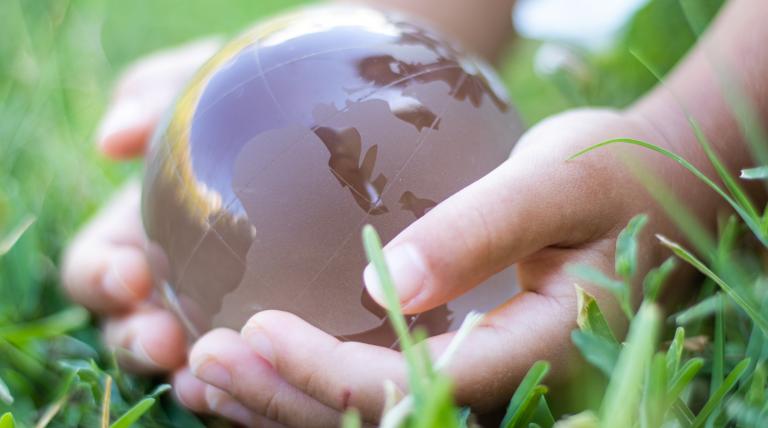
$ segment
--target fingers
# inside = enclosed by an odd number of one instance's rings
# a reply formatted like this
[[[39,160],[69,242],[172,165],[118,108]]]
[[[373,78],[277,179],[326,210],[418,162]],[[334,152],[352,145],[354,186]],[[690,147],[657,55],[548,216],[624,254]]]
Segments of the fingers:
[[[144,153],[148,139],[161,116],[198,67],[216,51],[220,45],[220,41],[216,39],[205,39],[172,50],[161,52],[146,58],[134,65],[124,73],[116,87],[115,95],[99,128],[98,137],[99,146],[104,153],[111,157],[122,159],[138,156]]]
[[[376,420],[383,404],[383,381],[390,378],[404,390],[405,371],[400,353],[391,349],[354,342],[342,342],[289,313],[277,311],[263,311],[251,318],[242,331],[243,338],[256,353],[270,362],[284,379],[314,398],[334,409],[356,408],[371,421]]]
[[[127,315],[107,320],[104,327],[104,340],[108,347],[115,349],[118,359],[122,366],[132,371],[149,373],[169,371],[182,367],[186,359],[186,339],[184,331],[176,318],[167,310],[147,304]]]
[[[75,239],[63,258],[62,267],[63,283],[72,299],[95,311],[103,313],[125,312],[146,299],[151,294],[152,284],[150,268],[144,249],[144,234],[139,216],[139,190],[137,185],[131,184],[115,198]]]
[[[246,344],[239,334],[231,330],[218,329],[208,333],[197,342],[190,353],[190,365],[194,374],[203,381],[224,392],[230,399],[215,391],[210,391],[206,397],[207,402],[210,407],[220,412],[222,407],[226,407],[230,413],[239,413],[242,418],[246,414],[241,410],[237,411],[231,399],[237,400],[251,412],[289,426],[304,427],[323,427],[339,425],[340,414],[307,395],[281,378],[267,360],[260,356]]]
[[[174,372],[172,378],[173,392],[176,399],[186,408],[196,413],[207,413],[211,411],[206,400],[206,384],[193,375],[188,367],[184,367]]]
[[[248,344],[260,355],[272,363],[280,376],[309,395],[335,409],[342,409],[348,406],[357,408],[368,422],[378,420],[384,401],[383,381],[390,379],[406,391],[404,363],[399,353],[389,349],[360,343],[339,341],[291,314],[275,311],[265,311],[254,316],[244,328],[242,334]],[[576,324],[575,293],[564,290],[548,290],[551,294],[524,292],[487,316],[482,325],[471,334],[448,369],[449,374],[454,377],[460,403],[473,405],[479,409],[489,409],[507,400],[531,364],[538,359],[548,359],[560,370],[564,367],[570,348],[569,334]],[[428,339],[428,343],[433,357],[438,358],[453,337],[452,332]]]
[[[213,413],[248,427],[271,428],[278,428],[286,426],[258,414],[250,410],[244,406],[233,397],[224,391],[209,385],[205,389],[205,395],[206,401],[209,407],[209,412]]]
[[[503,269],[548,246],[569,246],[591,239],[611,225],[610,221],[594,222],[594,218],[607,219],[611,214],[606,207],[611,192],[599,190],[616,187],[600,180],[611,175],[596,173],[595,158],[566,162],[567,157],[579,150],[562,132],[560,120],[555,127],[545,123],[529,132],[511,158],[489,174],[444,201],[406,229],[385,247],[385,255],[405,313],[423,312],[453,299]],[[365,283],[372,296],[381,304],[383,299],[376,274],[369,264],[364,273]],[[577,118],[563,118],[567,122],[579,122]],[[599,136],[595,136],[589,143],[602,141]]]
[[[181,404],[193,412],[203,414],[215,414],[249,427],[272,428],[284,427],[285,426],[260,415],[248,409],[226,392],[213,386],[207,384],[195,377],[188,368],[184,367],[175,372],[172,380],[174,395]]]

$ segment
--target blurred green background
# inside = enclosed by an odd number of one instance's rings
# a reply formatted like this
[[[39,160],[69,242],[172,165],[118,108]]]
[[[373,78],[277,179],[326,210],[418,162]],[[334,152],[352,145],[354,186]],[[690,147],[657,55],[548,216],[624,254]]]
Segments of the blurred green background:
[[[59,256],[73,234],[122,181],[141,170],[140,162],[116,164],[101,158],[93,143],[97,123],[109,100],[111,85],[122,68],[142,55],[209,34],[235,34],[260,17],[297,4],[302,0],[144,0],[122,1],[88,0],[1,0],[0,5],[0,241],[30,218],[36,221],[8,253],[0,256],[0,377],[15,397],[12,405],[0,399],[0,414],[12,409],[18,419],[32,425],[67,386],[67,370],[61,363],[85,365],[90,358],[112,371],[110,360],[98,345],[98,330],[78,312],[65,312],[71,330],[67,336],[55,329],[31,329],[26,336],[9,339],[2,332],[71,308],[58,287]],[[626,106],[656,82],[629,52],[634,49],[661,71],[669,70],[695,40],[676,0],[651,0],[633,17],[608,48],[596,52],[563,43],[547,45],[572,57],[571,65],[537,73],[533,64],[543,42],[518,39],[499,68],[522,117],[529,124],[564,109],[585,105]],[[97,404],[83,394],[60,411],[52,423],[64,426],[82,424],[98,413]],[[139,399],[153,382],[113,373],[120,385],[121,396],[115,398],[116,406]],[[190,424],[192,420],[166,400],[153,419],[144,419],[147,425]],[[715,14],[722,0],[699,0],[707,19]]]

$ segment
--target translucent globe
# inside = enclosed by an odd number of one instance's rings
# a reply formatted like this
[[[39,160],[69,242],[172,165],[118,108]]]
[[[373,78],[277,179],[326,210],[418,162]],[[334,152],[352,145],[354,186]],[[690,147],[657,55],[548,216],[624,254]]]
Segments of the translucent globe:
[[[328,6],[299,11],[267,21],[231,42],[203,66],[179,98],[156,133],[148,153],[142,208],[154,276],[166,304],[176,313],[193,336],[219,326],[239,329],[254,313],[267,309],[287,310],[339,338],[386,345],[395,343],[382,309],[367,295],[361,278],[366,262],[359,234],[366,222],[374,225],[386,242],[443,200],[485,174],[505,160],[522,129],[494,73],[484,63],[468,55],[436,33],[401,16],[358,7]],[[408,319],[435,334],[455,328],[468,311],[494,307],[514,294],[514,279],[507,271],[446,305]]]

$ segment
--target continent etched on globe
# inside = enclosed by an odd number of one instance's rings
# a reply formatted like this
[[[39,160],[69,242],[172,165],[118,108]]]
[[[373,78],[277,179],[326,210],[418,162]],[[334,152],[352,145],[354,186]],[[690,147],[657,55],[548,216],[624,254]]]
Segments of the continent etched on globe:
[[[214,327],[240,328],[255,312],[267,309],[288,310],[336,337],[390,346],[395,342],[383,310],[366,294],[361,275],[366,262],[359,234],[364,224],[371,223],[386,242],[441,201],[486,174],[505,160],[522,129],[494,73],[484,63],[465,54],[435,33],[400,16],[359,7],[325,6],[296,12],[267,21],[228,44],[202,67],[155,133],[148,156],[142,204],[153,273],[164,298],[194,337]],[[504,302],[516,292],[512,271],[504,271],[451,303],[408,319],[435,334],[455,328],[469,310],[486,310]]]

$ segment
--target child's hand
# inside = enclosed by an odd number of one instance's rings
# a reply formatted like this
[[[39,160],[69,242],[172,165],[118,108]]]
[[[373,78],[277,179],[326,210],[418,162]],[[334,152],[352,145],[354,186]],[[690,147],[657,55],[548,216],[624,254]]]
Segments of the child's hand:
[[[631,217],[643,211],[652,219],[641,239],[641,275],[661,258],[660,245],[650,245],[654,232],[680,239],[642,185],[634,177],[623,160],[627,159],[687,194],[682,196],[687,203],[703,188],[681,168],[656,153],[628,147],[608,147],[573,161],[565,160],[583,148],[610,138],[631,137],[670,147],[648,122],[634,114],[602,110],[583,110],[563,114],[541,123],[522,138],[510,159],[494,171],[437,206],[387,245],[385,251],[404,309],[412,314],[438,306],[466,291],[502,269],[516,262],[522,291],[515,299],[501,303],[467,339],[448,371],[455,380],[458,402],[481,410],[500,405],[509,398],[531,364],[540,359],[550,360],[554,368],[550,383],[565,380],[569,374],[572,347],[569,334],[576,326],[576,299],[573,279],[565,271],[567,264],[586,263],[608,272],[613,272],[615,238]],[[386,348],[337,340],[286,311],[265,311],[254,316],[240,333],[222,329],[212,331],[197,342],[190,355],[190,367],[197,377],[231,394],[250,411],[292,426],[331,426],[347,406],[358,408],[367,421],[377,421],[384,401],[383,381],[390,378],[406,390],[404,363],[400,353]],[[434,358],[439,357],[453,336],[449,333],[427,339]],[[602,297],[600,305],[613,321],[621,320],[615,300]],[[365,273],[366,285],[374,296],[380,294],[374,274]]]
[[[122,365],[135,371],[174,373],[175,391],[185,391],[184,402],[196,411],[209,411],[204,395],[204,385],[193,377],[186,367],[186,335],[174,316],[151,299],[153,292],[148,262],[145,253],[145,237],[139,212],[140,186],[134,182],[127,185],[77,236],[66,253],[63,262],[63,283],[73,299],[103,316],[105,343],[116,350]],[[218,42],[206,40],[146,58],[129,69],[119,81],[109,110],[102,122],[98,139],[100,150],[113,159],[126,159],[142,155],[150,135],[160,117],[192,72],[217,49]]]

